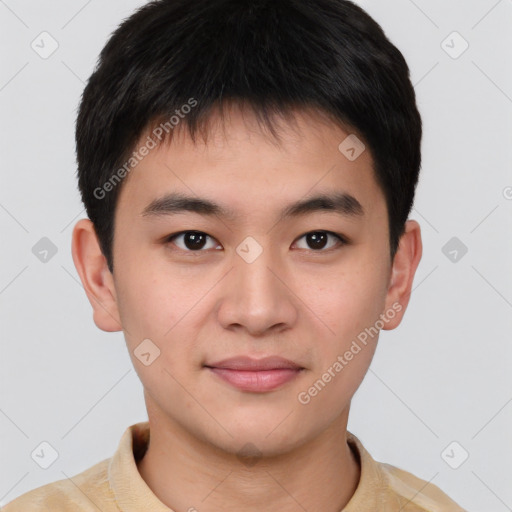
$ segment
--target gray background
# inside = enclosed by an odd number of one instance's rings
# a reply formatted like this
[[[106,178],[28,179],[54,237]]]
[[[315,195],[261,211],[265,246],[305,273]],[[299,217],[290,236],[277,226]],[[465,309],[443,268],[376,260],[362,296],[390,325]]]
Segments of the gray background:
[[[510,340],[512,324],[512,70],[512,0],[445,1],[437,0],[358,1],[377,20],[408,61],[424,122],[423,167],[412,217],[421,224],[425,251],[416,276],[412,298],[403,322],[395,331],[382,331],[378,350],[364,383],[355,395],[349,426],[376,459],[397,465],[440,487],[468,510],[494,512],[512,511],[512,350]],[[104,333],[94,326],[90,307],[74,267],[70,250],[72,226],[85,215],[76,186],[73,131],[76,110],[83,87],[107,38],[120,21],[144,1],[30,1],[0,0],[0,31],[2,58],[0,69],[1,145],[0,230],[1,386],[0,409],[0,505],[37,486],[71,476],[112,455],[126,426],[147,419],[140,385],[124,345],[123,333]],[[48,469],[41,468],[30,455],[45,440],[60,454]],[[43,237],[49,238],[58,251],[43,263],[32,250]],[[46,30],[59,45],[53,54],[43,59],[30,45],[39,45],[38,52],[50,51],[52,41],[42,33]],[[470,47],[459,56],[466,40]],[[464,39],[451,35],[456,30]]]

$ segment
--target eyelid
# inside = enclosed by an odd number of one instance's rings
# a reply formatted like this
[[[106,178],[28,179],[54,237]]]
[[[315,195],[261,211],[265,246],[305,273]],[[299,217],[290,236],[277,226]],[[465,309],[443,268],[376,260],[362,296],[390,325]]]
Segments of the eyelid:
[[[325,233],[334,237],[339,241],[336,245],[327,249],[321,249],[317,250],[311,249],[299,249],[301,250],[305,250],[315,254],[329,253],[350,244],[350,239],[340,233],[324,229],[319,229],[315,230],[311,230],[304,233],[295,239],[292,245],[309,234],[316,233]],[[196,233],[205,235],[212,240],[216,241],[220,246],[220,244],[214,237],[203,231],[190,229],[181,231],[168,235],[163,238],[163,242],[165,245],[172,243],[173,239],[187,233]],[[194,254],[196,255],[210,251],[211,249],[188,250],[177,247],[177,251],[188,254]],[[217,248],[212,250],[218,250]]]
[[[315,249],[309,249],[310,252],[315,254],[328,253],[332,251],[336,250],[350,243],[348,238],[341,234],[333,231],[322,229],[318,229],[316,230],[312,230],[305,233],[299,236],[293,243],[295,243],[302,238],[309,234],[316,233],[324,233],[333,236],[338,239],[338,243],[334,246],[327,249],[313,250]],[[307,248],[303,250],[308,250]]]
[[[172,243],[173,239],[185,234],[190,233],[202,234],[214,241],[219,245],[221,244],[212,236],[205,232],[197,230],[189,229],[191,230],[185,230],[177,232],[173,234],[168,235],[163,238],[163,243],[166,245]],[[204,252],[207,252],[207,250],[202,249],[194,251],[192,250],[188,250],[182,249],[178,247],[176,250],[186,253],[191,253],[196,254]]]

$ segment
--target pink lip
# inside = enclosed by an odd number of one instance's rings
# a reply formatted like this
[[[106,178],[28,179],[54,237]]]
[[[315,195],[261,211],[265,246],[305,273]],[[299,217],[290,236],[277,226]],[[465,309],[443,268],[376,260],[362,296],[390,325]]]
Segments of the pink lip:
[[[301,370],[299,369],[280,369],[253,371],[234,370],[222,368],[208,368],[214,373],[227,382],[241,390],[245,391],[260,392],[269,391],[277,388],[296,377]]]
[[[268,357],[261,359],[254,359],[244,356],[227,359],[214,363],[205,366],[214,373],[225,381],[243,391],[261,392],[275,389],[295,378],[303,368],[291,361],[277,356]]]
[[[206,366],[214,368],[222,368],[234,370],[243,370],[256,371],[280,369],[294,369],[296,370],[301,368],[299,365],[290,360],[277,356],[271,356],[259,359],[255,359],[248,356],[239,356],[226,359],[220,361],[205,365]]]

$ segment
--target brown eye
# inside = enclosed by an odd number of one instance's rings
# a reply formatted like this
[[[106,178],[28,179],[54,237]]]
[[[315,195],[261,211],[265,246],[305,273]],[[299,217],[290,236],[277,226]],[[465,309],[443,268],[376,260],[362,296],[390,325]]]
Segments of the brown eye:
[[[198,231],[183,231],[185,232],[178,233],[167,238],[166,243],[175,243],[181,250],[188,251],[199,252],[206,248],[206,249],[215,248],[217,245],[211,243],[207,248],[208,240],[215,240],[205,233]]]
[[[347,242],[342,236],[332,232],[326,231],[315,231],[304,234],[299,240],[304,238],[306,241],[307,247],[301,247],[299,248],[310,249],[314,251],[320,251],[324,250],[327,245],[327,249],[331,249],[337,245],[343,245]],[[329,238],[336,240],[328,246],[329,242]]]

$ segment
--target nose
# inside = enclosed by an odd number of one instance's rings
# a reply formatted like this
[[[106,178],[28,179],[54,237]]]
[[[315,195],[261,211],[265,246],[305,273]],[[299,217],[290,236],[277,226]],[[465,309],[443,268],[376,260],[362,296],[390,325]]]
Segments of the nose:
[[[276,256],[269,250],[264,249],[260,255],[252,262],[248,262],[238,255],[234,254],[234,266],[224,281],[221,301],[217,311],[219,321],[223,328],[230,330],[244,330],[252,336],[262,336],[269,332],[279,332],[293,326],[297,320],[298,316],[297,306],[298,300],[293,291],[293,282],[284,265],[279,263]]]

